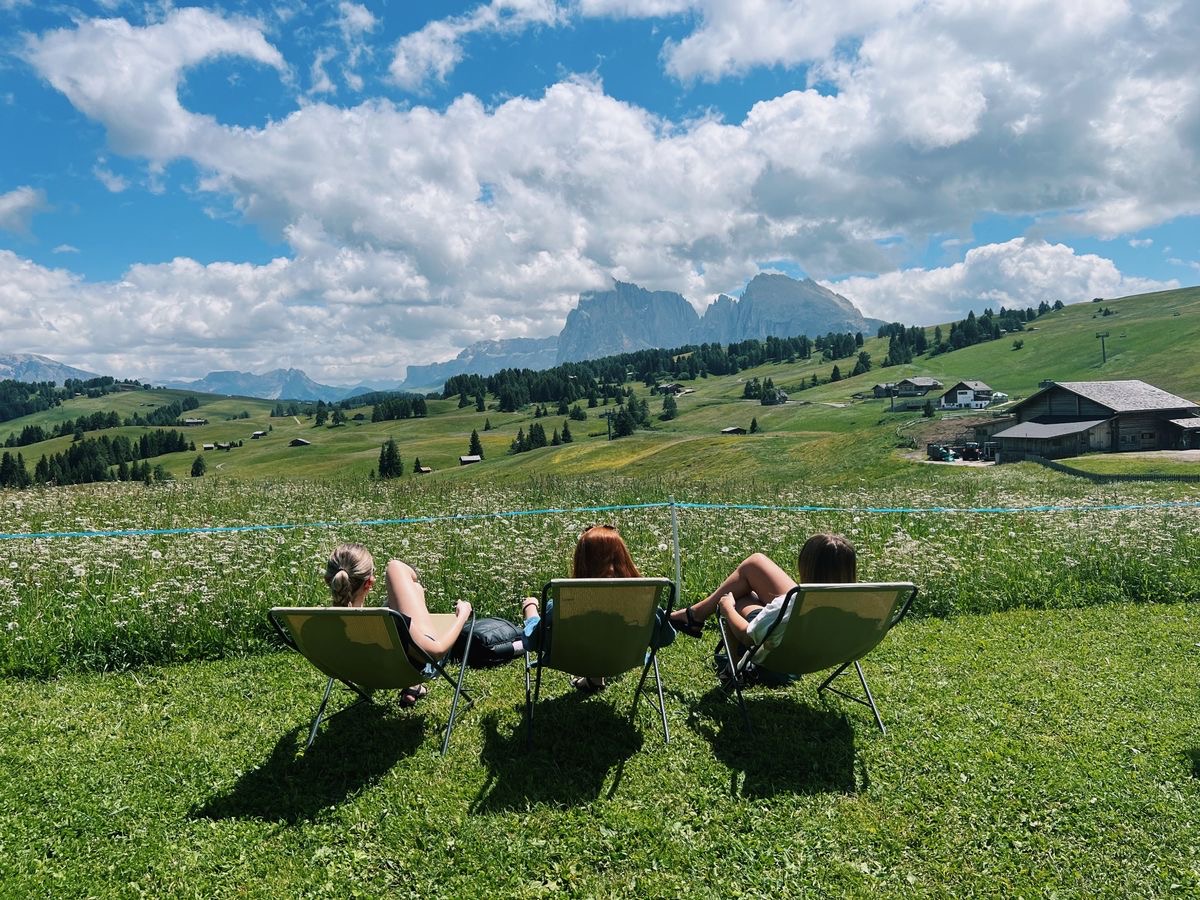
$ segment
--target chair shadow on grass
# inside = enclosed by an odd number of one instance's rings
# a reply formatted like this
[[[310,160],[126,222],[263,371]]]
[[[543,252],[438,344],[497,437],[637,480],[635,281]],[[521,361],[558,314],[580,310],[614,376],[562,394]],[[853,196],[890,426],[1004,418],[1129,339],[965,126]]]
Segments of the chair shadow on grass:
[[[327,719],[322,725],[311,748],[302,753],[309,726],[296,726],[281,736],[266,761],[242,775],[228,792],[212,798],[191,813],[194,819],[254,818],[294,823],[310,819],[324,809],[337,804],[381,779],[398,760],[415,752],[425,737],[425,715],[401,714],[381,702],[357,702]]]
[[[533,746],[527,749],[524,717],[512,732],[501,729],[497,712],[483,718],[483,747],[481,759],[489,774],[471,806],[472,813],[520,810],[539,803],[572,806],[595,801],[604,790],[606,780],[612,777],[607,796],[614,796],[622,779],[626,761],[643,747],[644,739],[639,723],[630,721],[628,702],[622,695],[619,705],[607,698],[587,698],[573,691],[567,695],[540,701],[535,708]]]
[[[805,698],[794,696],[789,689],[753,689],[744,694],[754,730],[750,733],[735,699],[716,687],[701,698],[690,726],[711,745],[715,756],[732,771],[731,790],[734,796],[769,797],[780,794],[853,793],[859,788],[856,772],[855,731],[846,713],[819,702],[810,706]],[[864,787],[869,781],[864,768],[859,774]]]

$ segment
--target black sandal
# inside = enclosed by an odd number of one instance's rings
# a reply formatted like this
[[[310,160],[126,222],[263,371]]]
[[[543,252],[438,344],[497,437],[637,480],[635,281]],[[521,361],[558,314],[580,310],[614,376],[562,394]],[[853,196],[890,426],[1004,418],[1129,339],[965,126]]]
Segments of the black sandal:
[[[682,624],[672,620],[672,625],[676,631],[695,639],[699,639],[703,637],[703,622],[697,621],[692,612],[691,606],[684,607],[685,618],[685,622]]]
[[[604,690],[608,686],[603,678],[598,678],[594,679],[586,676],[576,676],[569,679],[572,687],[584,694],[594,694]]]

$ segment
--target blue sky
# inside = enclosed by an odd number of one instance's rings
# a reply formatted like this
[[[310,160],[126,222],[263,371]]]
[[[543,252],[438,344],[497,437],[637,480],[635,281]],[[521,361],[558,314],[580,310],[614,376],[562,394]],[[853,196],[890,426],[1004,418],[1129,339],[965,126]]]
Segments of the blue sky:
[[[987,307],[1114,296],[1200,283],[1200,5],[1172,0],[1013,0],[1004,4],[901,0],[495,0],[491,2],[232,2],[195,6],[110,0],[85,5],[0,1],[0,352],[36,352],[106,374],[157,379],[294,365],[329,383],[400,379],[407,364],[444,360],[476,340],[556,334],[581,291],[606,288],[614,278],[682,293],[699,309],[766,269],[812,277],[853,299],[867,315],[927,325]]]

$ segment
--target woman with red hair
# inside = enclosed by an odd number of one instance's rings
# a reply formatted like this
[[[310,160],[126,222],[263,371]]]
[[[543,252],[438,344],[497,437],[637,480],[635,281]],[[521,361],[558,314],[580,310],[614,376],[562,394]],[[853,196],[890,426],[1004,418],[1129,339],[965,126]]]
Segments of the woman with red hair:
[[[572,571],[572,578],[637,578],[641,576],[624,542],[616,528],[610,525],[597,525],[586,529],[579,538],[574,553]],[[541,636],[541,615],[539,600],[534,597],[527,597],[522,602],[525,636],[523,649],[537,649]],[[571,684],[580,691],[591,693],[601,690],[607,685],[604,679],[581,676],[571,678]]]

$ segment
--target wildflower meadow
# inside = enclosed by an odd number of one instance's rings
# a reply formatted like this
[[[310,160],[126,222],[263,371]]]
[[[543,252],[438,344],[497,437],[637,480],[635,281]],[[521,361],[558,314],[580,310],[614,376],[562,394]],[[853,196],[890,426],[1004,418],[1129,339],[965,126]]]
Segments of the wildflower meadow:
[[[775,489],[766,500],[753,485],[546,480],[520,486],[397,484],[371,481],[246,483],[183,481],[150,486],[110,484],[0,494],[7,534],[0,550],[0,674],[46,676],[69,670],[116,670],[144,664],[222,658],[277,646],[264,614],[272,606],[325,602],[321,573],[329,550],[349,539],[369,546],[379,566],[394,556],[418,568],[438,610],[468,598],[481,614],[516,618],[519,598],[538,591],[545,580],[568,573],[574,538],[597,521],[618,525],[644,574],[675,575],[670,500],[676,500],[683,602],[700,598],[750,552],[762,551],[793,568],[799,544],[818,529],[845,533],[858,546],[862,580],[912,580],[922,590],[914,614],[939,616],[1015,609],[1083,606],[1113,601],[1170,602],[1200,596],[1200,509],[1186,496],[1165,499],[1151,487],[1064,496],[1054,475],[1037,473],[1001,490],[929,488]]]

